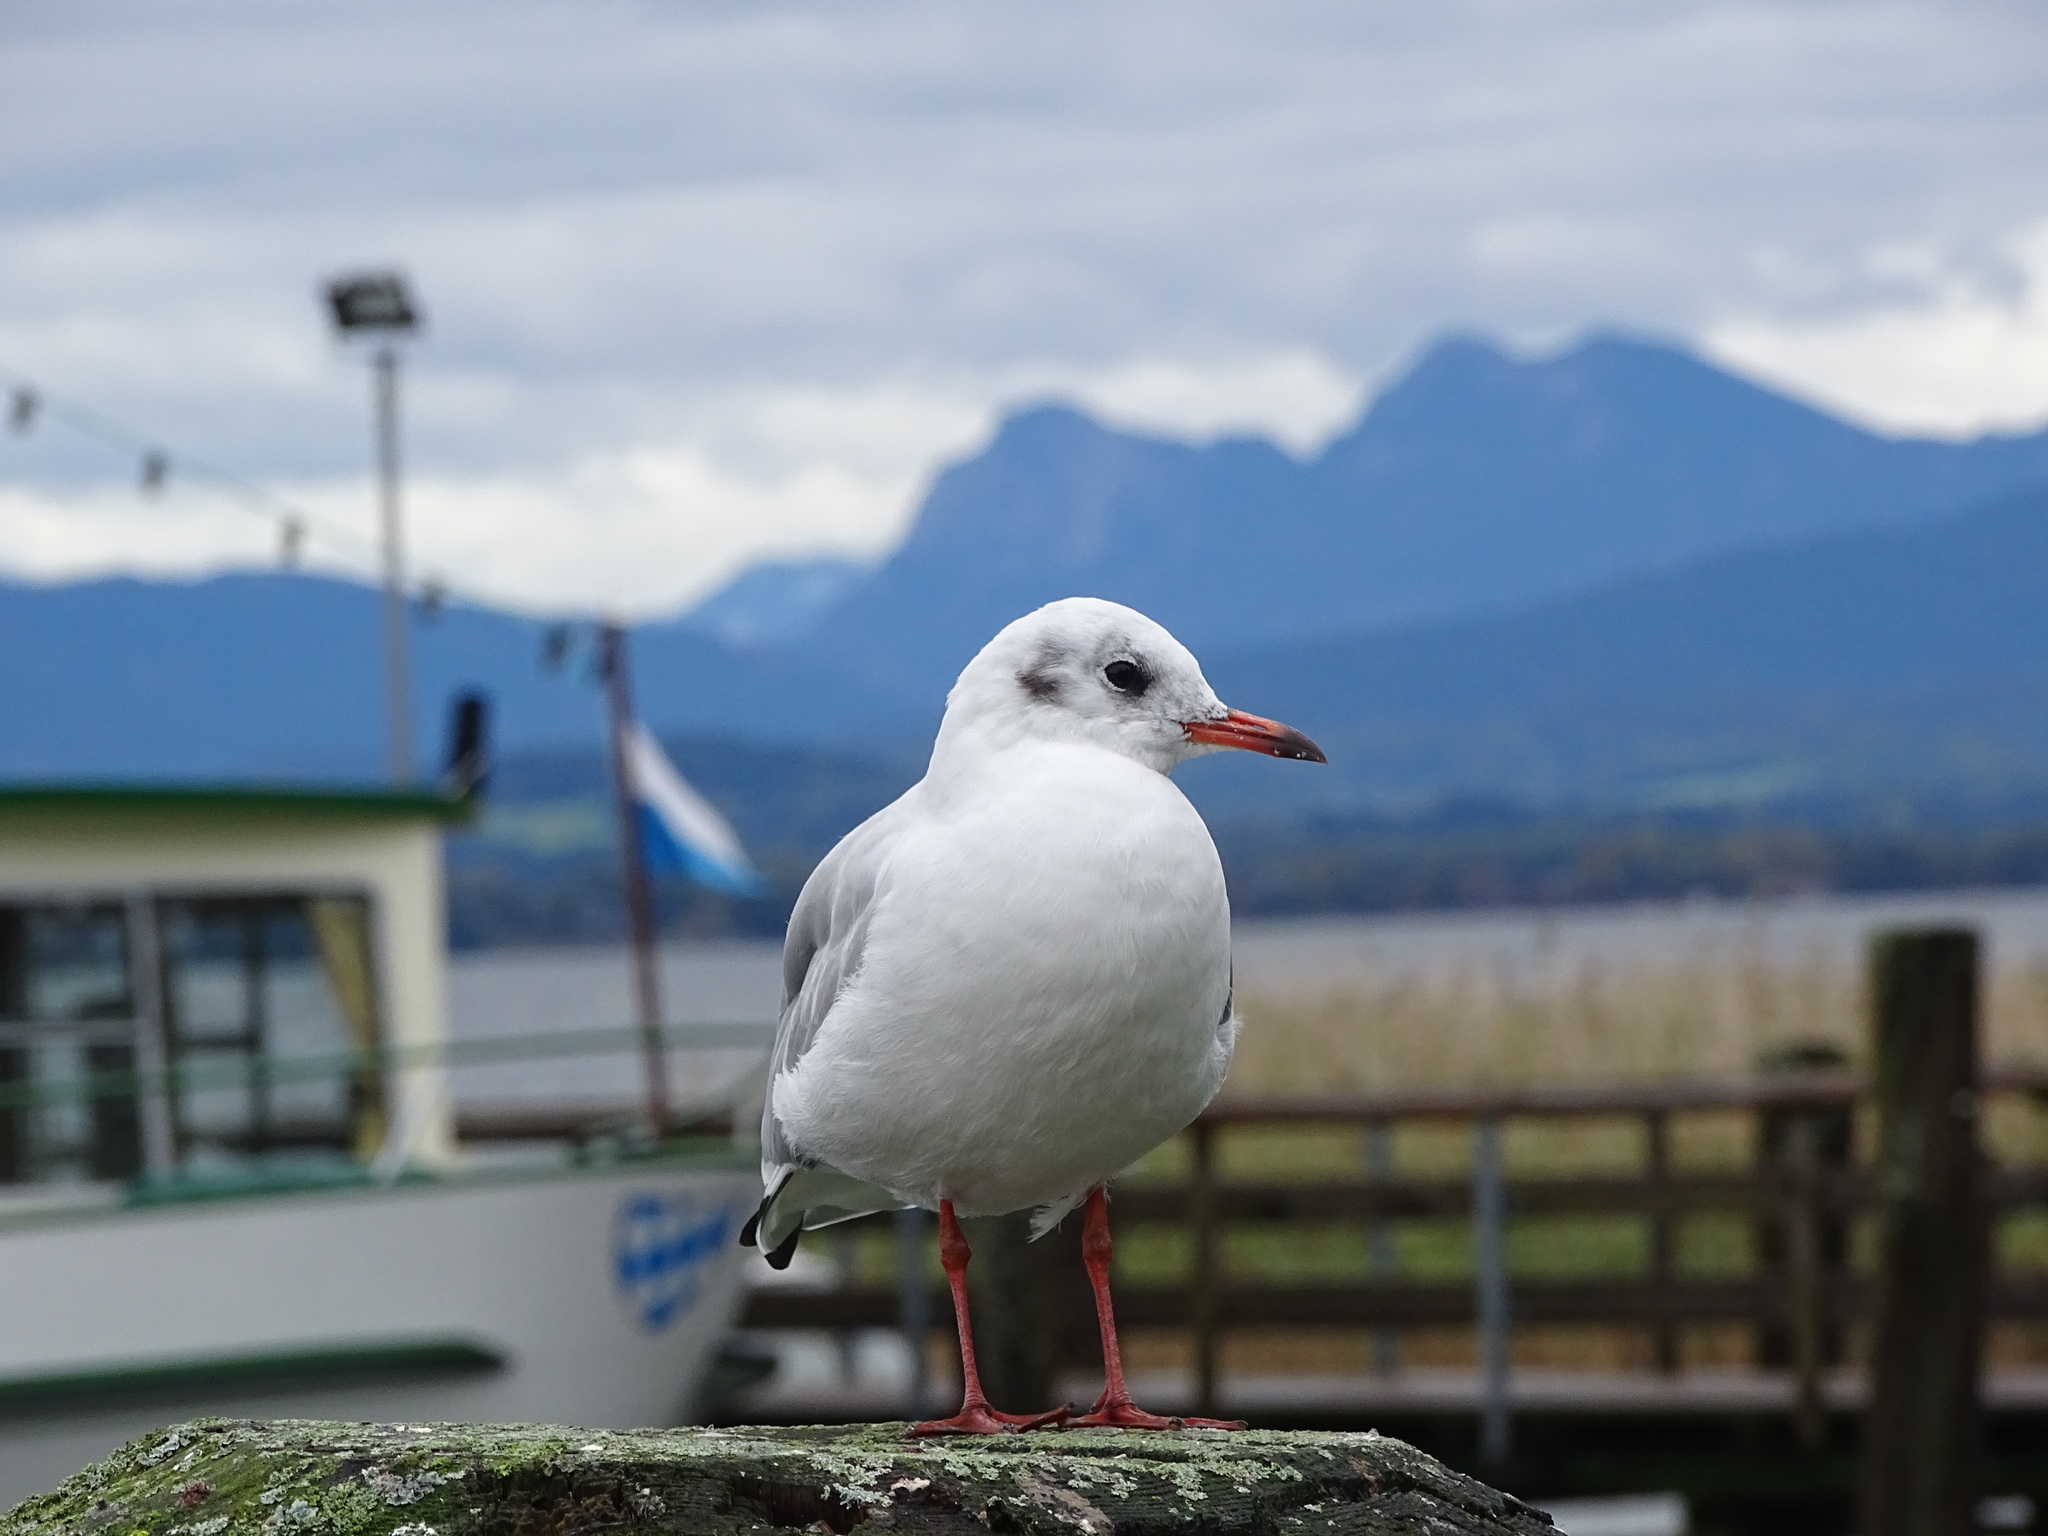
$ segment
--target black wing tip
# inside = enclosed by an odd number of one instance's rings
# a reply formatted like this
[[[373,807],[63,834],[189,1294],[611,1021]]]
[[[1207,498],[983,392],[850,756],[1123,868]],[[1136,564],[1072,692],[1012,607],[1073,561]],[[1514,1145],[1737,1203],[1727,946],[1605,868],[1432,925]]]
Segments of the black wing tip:
[[[776,1248],[763,1254],[767,1263],[778,1271],[787,1269],[797,1248],[801,1233],[801,1227],[794,1231]]]
[[[774,1202],[795,1175],[796,1170],[792,1169],[785,1173],[773,1189],[768,1191],[754,1213],[743,1226],[738,1237],[738,1245],[751,1248],[758,1247],[760,1228]],[[770,1263],[777,1269],[786,1268],[796,1240],[792,1238],[768,1256]]]

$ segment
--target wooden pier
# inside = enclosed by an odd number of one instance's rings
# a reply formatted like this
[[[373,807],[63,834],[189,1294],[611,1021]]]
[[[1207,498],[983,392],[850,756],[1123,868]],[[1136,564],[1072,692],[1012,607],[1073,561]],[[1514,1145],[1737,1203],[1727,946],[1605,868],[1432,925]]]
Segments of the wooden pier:
[[[1839,1374],[1840,1347],[1791,1351],[1773,1368],[1772,1343],[1788,1334],[1839,1340],[1866,1316],[1871,1281],[1828,1243],[1786,1237],[1849,1227],[1870,1208],[1871,1171],[1849,1160],[1767,1163],[1764,1124],[1816,1127],[1815,1142],[1870,1111],[1863,1082],[1839,1071],[1740,1080],[1558,1090],[1234,1099],[1219,1102],[1189,1130],[1182,1176],[1134,1182],[1116,1190],[1112,1211],[1121,1238],[1160,1228],[1190,1262],[1176,1283],[1120,1281],[1117,1308],[1128,1328],[1180,1335],[1192,1369],[1181,1397],[1192,1411],[1210,1413],[1235,1400],[1222,1362],[1228,1341],[1251,1330],[1373,1331],[1488,1327],[1499,1332],[1549,1324],[1589,1325],[1647,1336],[1656,1371],[1544,1372],[1544,1380],[1574,1377],[1577,1402],[1637,1403],[1651,1381],[1661,1402],[1688,1402],[1702,1411],[1816,1399]],[[1502,1223],[1561,1217],[1624,1218],[1646,1233],[1642,1273],[1593,1279],[1517,1277],[1502,1262],[1511,1245],[1476,1235],[1471,1250],[1499,1267],[1454,1278],[1240,1279],[1222,1259],[1235,1234],[1359,1230],[1370,1244],[1391,1224],[1419,1220]],[[1485,1165],[1480,1128],[1530,1122],[1634,1124],[1640,1155],[1635,1172],[1526,1177]],[[844,1330],[899,1327],[906,1306],[902,1276],[816,1288],[757,1289],[744,1314],[748,1328]],[[1224,1169],[1231,1140],[1254,1132],[1311,1128],[1352,1132],[1360,1148],[1356,1177],[1231,1177]],[[1481,1154],[1465,1177],[1372,1174],[1367,1147],[1396,1128],[1420,1121],[1463,1128]],[[1781,1261],[1743,1276],[1688,1275],[1676,1262],[1682,1225],[1703,1216],[1739,1217]],[[1745,1170],[1689,1171],[1672,1163],[1673,1124],[1692,1116],[1734,1114],[1750,1120],[1759,1157]],[[1984,1195],[1995,1222],[2048,1208],[2048,1162],[1998,1164],[1986,1174]],[[2007,1269],[1994,1274],[1987,1301],[1993,1323],[2048,1323],[2048,1271]],[[1733,1324],[1753,1338],[1751,1369],[1682,1370],[1681,1333],[1691,1326]],[[1061,1306],[1053,1317],[1055,1370],[1093,1368],[1094,1319],[1084,1304]],[[2048,1124],[2048,1075],[1987,1074],[1980,1091]],[[1343,1390],[1360,1403],[1407,1389],[1365,1376]],[[1997,1396],[2031,1401],[2037,1377],[2020,1371]],[[1475,1375],[1463,1398],[1483,1408],[1486,1383]],[[1322,1394],[1317,1375],[1293,1374],[1302,1391]],[[1505,1292],[1506,1308],[1488,1315],[1487,1291]],[[1497,1177],[1505,1200],[1489,1202],[1483,1184]],[[1474,1351],[1483,1362],[1501,1343],[1478,1339]],[[1086,1303],[1077,1287],[1059,1286],[1061,1298]],[[1269,1379],[1256,1394],[1270,1403],[1276,1390]]]

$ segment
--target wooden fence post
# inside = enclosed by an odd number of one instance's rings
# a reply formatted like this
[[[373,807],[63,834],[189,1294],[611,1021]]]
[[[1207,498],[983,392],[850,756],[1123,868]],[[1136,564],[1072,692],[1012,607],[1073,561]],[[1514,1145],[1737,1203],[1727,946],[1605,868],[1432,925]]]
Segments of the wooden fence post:
[[[1475,1256],[1475,1303],[1481,1375],[1480,1455],[1485,1464],[1497,1468],[1506,1462],[1512,1449],[1510,1406],[1510,1323],[1506,1244],[1507,1201],[1499,1116],[1488,1114],[1474,1121],[1472,1192]]]
[[[970,1218],[964,1224],[974,1258],[969,1273],[978,1366],[984,1390],[996,1408],[1016,1412],[1036,1412],[1056,1400],[1062,1304],[1073,1289],[1081,1267],[1062,1264],[1073,1244],[1060,1241],[1062,1234],[1054,1232],[1035,1243],[1030,1240],[1030,1212],[1019,1212],[1000,1217]]]
[[[906,1417],[921,1421],[931,1409],[927,1359],[931,1322],[931,1298],[925,1270],[928,1230],[926,1213],[918,1208],[898,1210],[893,1216],[897,1239],[898,1324],[908,1353],[909,1375],[906,1392]]]
[[[1820,1129],[1812,1116],[1792,1121],[1784,1154],[1790,1176],[1785,1211],[1786,1256],[1789,1281],[1786,1291],[1791,1360],[1794,1376],[1794,1423],[1801,1444],[1811,1451],[1820,1449],[1825,1441],[1826,1423],[1820,1383],[1826,1349],[1821,1217],[1819,1207]]]
[[[1981,1199],[1977,1110],[1978,941],[1967,929],[1925,929],[1882,934],[1872,950],[1873,1079],[1878,1131],[1872,1181],[1879,1248],[1871,1342],[1871,1393],[1864,1434],[1862,1536],[1961,1536],[1972,1531],[1981,1443],[1980,1372],[1989,1229]]]
[[[1678,1330],[1672,1314],[1667,1310],[1674,1273],[1675,1221],[1672,1206],[1668,1111],[1656,1110],[1643,1116],[1646,1141],[1646,1173],[1653,1203],[1650,1225],[1650,1274],[1658,1295],[1659,1313],[1653,1332],[1653,1353],[1656,1370],[1669,1375],[1678,1368]]]
[[[845,1223],[829,1229],[829,1241],[837,1289],[851,1289],[858,1285],[857,1264],[858,1245],[855,1230]],[[851,1387],[857,1376],[857,1334],[853,1329],[841,1328],[834,1330],[834,1342],[839,1358],[839,1377],[842,1387]]]
[[[1849,1103],[1794,1102],[1765,1107],[1758,1120],[1760,1168],[1777,1184],[1778,1198],[1756,1227],[1759,1276],[1778,1289],[1785,1302],[1782,1316],[1765,1321],[1757,1330],[1757,1364],[1793,1371],[1797,1421],[1802,1439],[1811,1449],[1825,1435],[1819,1388],[1822,1371],[1843,1362],[1846,1339],[1837,1302],[1850,1271],[1848,1214],[1829,1197],[1850,1168],[1854,1152],[1855,1111]],[[1758,1061],[1759,1070],[1771,1076],[1847,1070],[1851,1062],[1841,1047],[1831,1041],[1805,1040],[1768,1050]]]
[[[1199,1416],[1214,1417],[1218,1409],[1218,1307],[1215,1241],[1213,1126],[1200,1118],[1191,1127],[1192,1173],[1189,1196],[1193,1243],[1190,1312],[1193,1340],[1196,1410]]]
[[[1371,1181],[1382,1186],[1392,1183],[1396,1173],[1392,1125],[1385,1117],[1368,1120],[1365,1133],[1367,1173]],[[1393,1279],[1398,1266],[1392,1225],[1384,1213],[1373,1216],[1368,1228],[1368,1260],[1371,1279],[1384,1282]],[[1399,1329],[1382,1323],[1373,1329],[1373,1353],[1375,1369],[1382,1374],[1392,1374],[1399,1366]]]

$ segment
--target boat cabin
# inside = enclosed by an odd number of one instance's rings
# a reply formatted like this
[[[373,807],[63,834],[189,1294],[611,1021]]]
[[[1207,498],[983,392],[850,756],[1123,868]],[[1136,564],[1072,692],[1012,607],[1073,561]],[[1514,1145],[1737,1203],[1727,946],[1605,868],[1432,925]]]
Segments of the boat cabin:
[[[466,802],[432,793],[88,786],[0,788],[0,1189],[228,1175],[310,1174],[446,1162],[454,1154],[453,1123],[442,1062],[446,1039],[442,827],[466,815]]]

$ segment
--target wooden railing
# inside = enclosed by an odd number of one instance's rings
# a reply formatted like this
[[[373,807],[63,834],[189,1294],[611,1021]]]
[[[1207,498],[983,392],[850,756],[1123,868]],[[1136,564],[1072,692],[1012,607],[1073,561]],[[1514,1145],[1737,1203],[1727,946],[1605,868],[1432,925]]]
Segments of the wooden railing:
[[[1184,1229],[1190,1259],[1183,1284],[1118,1283],[1118,1316],[1127,1328],[1181,1330],[1187,1337],[1199,1410],[1216,1410],[1224,1340],[1236,1329],[1283,1328],[1391,1331],[1434,1324],[1476,1329],[1484,1433],[1505,1436],[1510,1331],[1518,1324],[1589,1323],[1650,1330],[1654,1362],[1668,1372],[1679,1365],[1678,1331],[1688,1323],[1736,1323],[1767,1337],[1796,1382],[1796,1412],[1809,1421],[1820,1413],[1820,1378],[1867,1305],[1868,1281],[1851,1266],[1844,1233],[1869,1200],[1868,1174],[1852,1160],[1852,1120],[1863,1111],[1863,1084],[1847,1073],[1811,1072],[1729,1080],[1573,1089],[1226,1098],[1190,1126],[1180,1178],[1132,1181],[1114,1191],[1113,1218],[1120,1233],[1159,1223]],[[1633,1216],[1647,1226],[1647,1262],[1640,1275],[1590,1279],[1518,1279],[1506,1265],[1508,1227],[1520,1217]],[[1232,1278],[1221,1258],[1226,1231],[1312,1225],[1362,1228],[1379,1272],[1358,1279],[1256,1283]],[[1519,1177],[1503,1160],[1504,1130],[1521,1122],[1636,1121],[1642,1152],[1633,1171]],[[751,1296],[744,1319],[751,1327],[834,1329],[896,1326],[907,1310],[901,1284],[868,1282],[830,1290],[765,1289]],[[1355,1177],[1226,1177],[1228,1144],[1235,1137],[1310,1126],[1355,1131],[1365,1144]],[[1471,1221],[1475,1260],[1465,1280],[1423,1281],[1392,1275],[1385,1235],[1393,1224],[1424,1217]],[[1747,1276],[1686,1276],[1676,1263],[1681,1223],[1704,1214],[1732,1214],[1752,1223],[1772,1259]],[[1673,1127],[1687,1116],[1731,1113],[1749,1117],[1755,1154],[1746,1167],[1688,1170],[1673,1157]],[[1398,1175],[1387,1152],[1397,1128],[1423,1122],[1467,1127],[1470,1159],[1462,1177]],[[2019,1160],[1990,1169],[1985,1194],[1994,1214],[2048,1204],[2048,1164]],[[1987,1300],[1994,1320],[2048,1320],[2048,1273],[1996,1275]],[[1096,1359],[1093,1317],[1070,1307],[1052,1320],[1054,1354],[1077,1365]],[[2048,1104],[2048,1075],[2009,1072],[1985,1077],[1980,1094]]]

